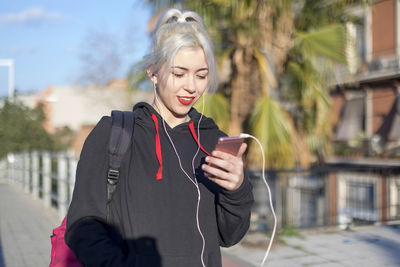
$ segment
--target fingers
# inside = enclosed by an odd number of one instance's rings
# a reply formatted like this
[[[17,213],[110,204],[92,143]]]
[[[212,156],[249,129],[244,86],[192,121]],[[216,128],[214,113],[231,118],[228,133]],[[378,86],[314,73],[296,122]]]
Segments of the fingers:
[[[243,143],[240,148],[237,157],[230,154],[219,151],[213,151],[211,156],[206,157],[206,162],[209,164],[203,164],[202,168],[208,178],[225,189],[232,190],[239,188],[242,183],[244,178],[243,169],[243,162],[241,158],[247,148],[247,144]]]
[[[212,177],[208,177],[210,180],[217,184],[221,187],[231,191],[238,189],[240,187],[241,183],[234,183],[229,180],[225,180],[217,178]]]
[[[213,160],[213,162],[221,162],[221,165],[219,165],[213,164],[215,163],[204,164],[202,167],[203,169],[206,173],[208,178],[216,177],[220,179],[227,180],[233,179],[231,177],[234,171],[231,166],[228,166],[229,163],[225,164],[225,162],[220,160]],[[222,167],[220,166],[223,165],[227,167]]]
[[[205,173],[204,173],[206,177],[220,186],[228,190],[235,190],[240,187],[244,179],[243,168],[239,171],[234,170],[231,172],[206,164],[203,164],[202,167]]]
[[[220,153],[221,152],[218,152],[214,154],[220,156],[212,156],[206,157],[205,161],[208,163],[206,166],[210,166],[212,168],[207,168],[213,175],[218,176],[222,174],[224,172],[234,172],[235,166],[235,164],[241,164],[237,162],[241,161],[239,160],[238,160],[233,156],[229,154],[225,153],[222,152],[222,155],[219,155]]]

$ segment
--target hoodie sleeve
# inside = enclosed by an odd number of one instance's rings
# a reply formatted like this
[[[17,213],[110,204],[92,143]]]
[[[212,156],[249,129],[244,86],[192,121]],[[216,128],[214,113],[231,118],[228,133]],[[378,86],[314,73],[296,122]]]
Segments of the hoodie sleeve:
[[[112,233],[111,227],[106,224],[106,215],[107,185],[106,176],[108,165],[108,143],[111,127],[111,117],[103,117],[89,135],[85,141],[77,168],[75,185],[71,204],[68,211],[67,218],[67,227],[65,235],[65,242],[74,253],[79,261],[85,266],[132,266],[132,264],[128,264],[128,256],[123,250],[123,243],[121,238],[116,238],[116,234]]]
[[[241,240],[248,230],[250,222],[251,208],[254,201],[252,190],[252,186],[249,180],[247,172],[245,170],[245,177],[241,186],[236,191],[231,191],[224,189],[220,191],[217,203],[217,218],[219,233],[219,238],[220,246],[227,247],[234,245]]]

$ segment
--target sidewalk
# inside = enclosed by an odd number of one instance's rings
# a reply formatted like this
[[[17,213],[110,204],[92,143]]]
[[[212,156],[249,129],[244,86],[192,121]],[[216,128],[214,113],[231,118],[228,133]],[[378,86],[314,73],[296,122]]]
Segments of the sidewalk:
[[[312,231],[302,232],[298,237],[283,237],[281,241],[275,240],[265,265],[274,267],[287,266],[358,266],[366,267],[374,266],[400,266],[400,226],[392,226],[371,226],[357,227],[347,231],[335,230],[330,232]],[[232,257],[236,257],[240,259],[244,262],[243,267],[259,266],[266,252],[260,248],[267,247],[268,237],[260,234],[248,234],[242,242],[231,248],[223,249],[224,254]]]
[[[30,195],[25,194],[19,187],[0,183],[0,267],[9,267],[48,266],[50,261],[50,255],[51,249],[50,236],[54,227],[60,223],[56,213],[49,209],[44,208],[41,202],[32,199]]]

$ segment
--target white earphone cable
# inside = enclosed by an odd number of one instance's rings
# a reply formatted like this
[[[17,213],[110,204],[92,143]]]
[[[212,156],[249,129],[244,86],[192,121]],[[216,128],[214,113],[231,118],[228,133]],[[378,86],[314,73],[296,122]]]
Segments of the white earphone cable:
[[[199,188],[195,172],[195,166],[194,168],[195,163],[195,159],[197,156],[200,150],[200,124],[203,117],[205,106],[205,98],[203,93],[202,98],[203,98],[202,105],[202,110],[201,115],[198,122],[197,133],[198,143],[198,147],[196,152],[193,158],[192,159],[192,169],[193,175],[197,185],[196,187],[198,191],[198,196],[197,215],[196,217],[198,230],[202,238],[203,244],[202,246],[201,259],[203,266],[205,266],[204,261],[204,254],[206,242],[204,237],[200,228],[199,217],[199,209],[201,197],[200,188]]]
[[[272,202],[272,196],[270,188],[266,180],[265,175],[265,158],[264,151],[262,145],[259,140],[255,137],[249,134],[244,133],[240,133],[240,137],[245,138],[251,138],[255,140],[258,144],[261,150],[262,154],[263,161],[262,170],[262,177],[265,184],[268,190],[269,196],[270,206],[273,216],[274,220],[274,224],[272,233],[270,241],[265,255],[260,265],[262,267],[263,267],[267,259],[270,250],[272,245],[276,230],[277,222],[277,220],[274,208]]]

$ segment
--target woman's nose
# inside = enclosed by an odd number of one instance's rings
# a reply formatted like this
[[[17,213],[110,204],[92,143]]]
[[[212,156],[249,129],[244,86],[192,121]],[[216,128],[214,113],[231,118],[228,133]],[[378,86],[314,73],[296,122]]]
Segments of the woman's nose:
[[[185,88],[188,92],[193,93],[196,91],[195,78],[190,75],[189,75],[186,81]]]

